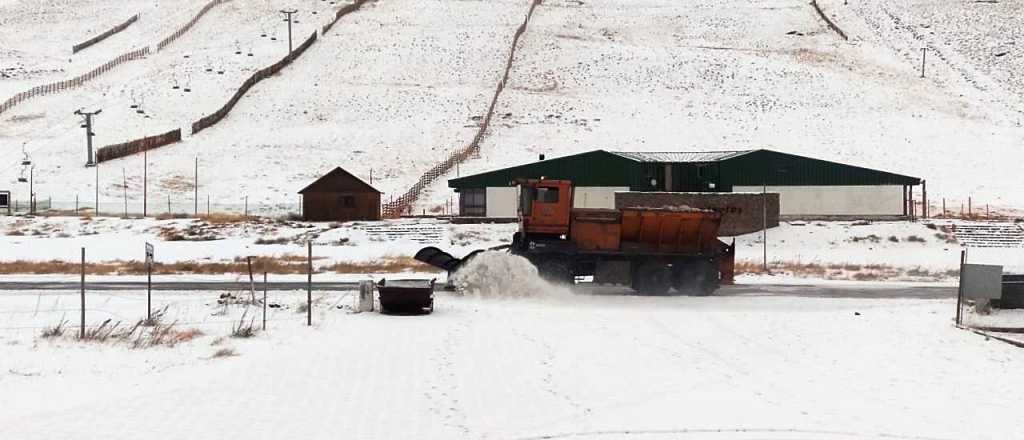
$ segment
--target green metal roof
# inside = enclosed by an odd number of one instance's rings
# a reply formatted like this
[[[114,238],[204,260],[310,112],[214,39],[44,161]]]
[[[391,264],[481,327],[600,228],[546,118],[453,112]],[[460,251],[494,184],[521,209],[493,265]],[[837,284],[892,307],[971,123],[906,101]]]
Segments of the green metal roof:
[[[664,190],[666,180],[673,191],[731,191],[734,186],[770,185],[809,186],[832,185],[919,185],[922,179],[883,171],[768,150],[746,150],[697,152],[628,152],[597,150],[535,162],[449,180],[449,187],[457,189],[508,186],[517,178],[545,178],[570,180],[579,186],[604,186],[627,187],[635,191]]]

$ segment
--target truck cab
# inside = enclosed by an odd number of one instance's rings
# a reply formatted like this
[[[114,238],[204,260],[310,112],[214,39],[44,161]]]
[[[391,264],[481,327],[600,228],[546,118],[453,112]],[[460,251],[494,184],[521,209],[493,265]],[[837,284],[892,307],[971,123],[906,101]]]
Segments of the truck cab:
[[[519,212],[521,233],[525,235],[560,236],[569,234],[573,194],[572,182],[565,180],[548,180],[543,178],[522,180],[518,181],[520,192]]]

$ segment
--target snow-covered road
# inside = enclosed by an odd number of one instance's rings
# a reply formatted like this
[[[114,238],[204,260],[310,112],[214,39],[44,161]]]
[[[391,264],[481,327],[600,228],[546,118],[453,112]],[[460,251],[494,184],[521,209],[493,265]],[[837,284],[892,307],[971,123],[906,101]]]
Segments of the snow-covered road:
[[[1020,439],[1024,431],[1014,420],[1019,399],[1014,391],[1024,385],[1024,351],[951,327],[952,302],[948,300],[807,298],[750,296],[693,298],[683,297],[564,296],[515,300],[487,300],[441,295],[433,316],[354,315],[330,306],[316,310],[314,328],[306,328],[294,312],[276,311],[269,332],[250,340],[229,339],[213,347],[210,342],[227,331],[213,324],[202,328],[208,335],[176,347],[145,350],[34,340],[34,332],[0,332],[4,355],[0,359],[0,438],[35,439],[91,438],[300,439],[608,438],[741,439],[935,438]],[[203,319],[211,312],[199,297],[161,296]],[[99,302],[105,309],[139,305],[138,298],[122,295]],[[6,297],[3,304],[31,309],[37,296]],[[211,353],[224,345],[235,348],[240,356],[211,360]],[[45,296],[44,306],[56,300]]]

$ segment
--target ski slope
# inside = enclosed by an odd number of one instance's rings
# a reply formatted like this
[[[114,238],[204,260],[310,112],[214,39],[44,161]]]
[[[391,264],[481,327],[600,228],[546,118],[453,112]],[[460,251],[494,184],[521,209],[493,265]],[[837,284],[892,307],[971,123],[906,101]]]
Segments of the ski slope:
[[[828,29],[806,2],[793,0],[673,1],[549,0],[539,7],[520,45],[511,78],[479,157],[460,166],[450,177],[532,161],[541,153],[553,157],[599,148],[640,151],[769,148],[927,178],[930,199],[1019,208],[1024,205],[1015,164],[1022,156],[1021,89],[1016,72],[1020,58],[1011,43],[1020,16],[1012,3],[939,5],[927,2],[819,2],[852,39],[845,41]],[[76,197],[92,201],[96,171],[84,168],[84,136],[73,110],[104,108],[96,121],[97,147],[186,126],[183,142],[150,153],[150,201],[171,199],[177,211],[191,211],[193,167],[199,158],[199,198],[240,211],[245,198],[256,212],[296,211],[297,191],[328,169],[341,165],[383,190],[385,200],[410,188],[422,172],[468,142],[494,88],[514,30],[530,3],[524,0],[479,1],[379,0],[344,18],[293,65],[254,88],[219,126],[191,137],[187,125],[222,105],[248,74],[283,57],[285,25],[277,9],[297,7],[296,41],[323,25],[341,2],[231,0],[214,7],[191,31],[164,51],[120,67],[80,89],[27,102],[0,116],[0,179],[19,201],[27,199],[28,185],[17,182],[22,143],[35,163],[36,193],[69,209]],[[2,62],[17,66],[15,78],[0,78],[0,91],[6,93],[79,73],[129,48],[154,44],[201,9],[202,1],[175,4],[134,1],[117,8],[100,1],[3,1]],[[101,201],[115,207],[126,191],[134,212],[142,209],[142,160],[133,157],[102,164],[99,172]],[[70,46],[137,12],[143,13],[138,24],[67,61]],[[442,177],[430,189],[415,211],[442,207],[453,195]],[[933,49],[926,79],[919,78],[919,48]],[[29,27],[53,30],[42,37],[22,31]]]

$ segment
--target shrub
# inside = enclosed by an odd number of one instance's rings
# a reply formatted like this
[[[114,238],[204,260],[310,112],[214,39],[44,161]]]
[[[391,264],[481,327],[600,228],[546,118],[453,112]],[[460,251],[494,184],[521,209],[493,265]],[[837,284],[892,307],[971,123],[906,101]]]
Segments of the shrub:
[[[280,237],[276,238],[260,238],[253,242],[257,245],[266,245],[285,244],[289,244],[290,240],[285,237]]]
[[[888,241],[895,243],[899,243],[900,241],[898,237],[894,236],[890,236],[888,239]]]
[[[906,237],[905,241],[912,242],[916,242],[923,243],[927,241],[924,238],[916,236],[917,235],[913,235]]]

